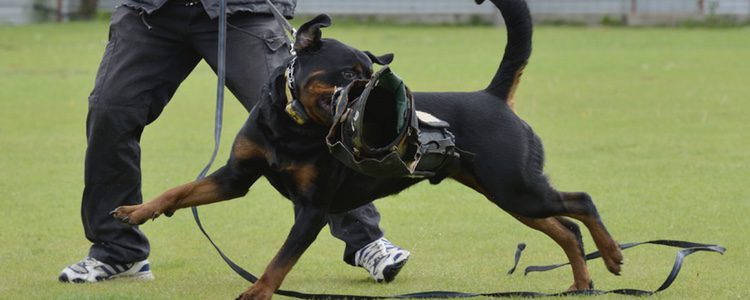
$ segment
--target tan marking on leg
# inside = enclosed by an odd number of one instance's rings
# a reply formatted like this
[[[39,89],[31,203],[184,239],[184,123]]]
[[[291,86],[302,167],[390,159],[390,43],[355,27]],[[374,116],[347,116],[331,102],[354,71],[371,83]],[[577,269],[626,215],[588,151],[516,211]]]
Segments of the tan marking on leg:
[[[585,253],[581,253],[581,248],[575,234],[568,229],[561,223],[553,217],[540,219],[524,217],[516,214],[511,214],[521,222],[528,226],[544,233],[554,240],[564,251],[570,263],[574,278],[574,282],[569,290],[583,290],[592,288],[592,283],[584,257]]]
[[[257,300],[258,299],[266,300],[270,299],[275,291],[278,290],[283,281],[294,265],[298,261],[299,257],[294,257],[286,262],[280,262],[279,257],[280,253],[278,253],[267,267],[262,275],[255,284],[250,287],[241,295],[240,299],[244,300],[249,299]]]
[[[298,188],[303,192],[310,192],[318,176],[318,171],[316,167],[310,163],[306,165],[294,165],[284,168],[284,171],[291,173],[292,177],[293,177]]]
[[[117,218],[123,222],[135,225],[142,224],[148,220],[156,218],[162,214],[171,215],[178,209],[186,207],[201,205],[215,202],[223,200],[217,192],[218,188],[217,184],[210,178],[206,178],[201,180],[185,184],[171,189],[163,193],[151,201],[140,205],[124,206],[119,207],[112,213],[113,217]]]
[[[208,177],[200,180],[189,183],[166,192],[164,193],[175,193],[176,200],[172,207],[172,210],[183,208],[208,204],[224,200],[219,193],[219,186],[212,178]]]
[[[582,222],[588,229],[597,247],[608,270],[615,275],[620,275],[623,258],[619,244],[613,239],[600,219],[591,216],[570,214],[569,217],[574,218]]]
[[[259,146],[248,139],[242,136],[238,136],[235,140],[232,149],[232,155],[237,159],[242,160],[246,160],[261,157],[266,157],[266,151]]]

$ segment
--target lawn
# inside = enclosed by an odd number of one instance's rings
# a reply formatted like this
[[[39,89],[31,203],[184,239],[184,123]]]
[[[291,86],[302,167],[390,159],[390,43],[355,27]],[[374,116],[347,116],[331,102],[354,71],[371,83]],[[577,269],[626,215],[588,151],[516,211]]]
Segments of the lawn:
[[[750,206],[750,100],[750,29],[663,29],[540,27],[535,30],[534,52],[517,95],[517,111],[541,135],[547,150],[547,172],[560,190],[589,192],[594,198],[605,222],[618,241],[626,242],[665,238],[720,244],[728,248],[727,254],[699,253],[689,257],[673,288],[653,297],[659,299],[748,299],[747,282],[750,240],[746,236]],[[197,229],[188,210],[141,226],[152,241],[151,261],[155,282],[116,281],[89,285],[69,285],[56,282],[59,270],[85,256],[89,245],[83,234],[79,214],[82,187],[87,98],[107,39],[107,22],[0,27],[0,226],[0,299],[231,299],[249,285],[230,271]],[[524,290],[558,293],[573,281],[568,267],[545,273],[506,275],[517,242],[529,244],[520,266],[564,262],[564,254],[549,238],[524,226],[469,189],[449,180],[438,186],[422,184],[377,203],[383,216],[382,226],[390,240],[412,251],[412,258],[395,282],[387,285],[372,284],[365,271],[345,265],[341,260],[343,245],[325,230],[284,282],[283,288],[311,292],[386,295],[429,290],[484,292]],[[415,91],[466,91],[484,88],[496,69],[504,42],[503,28],[373,25],[347,23],[326,29],[323,34],[378,53],[395,52],[393,68]],[[215,74],[202,63],[182,86],[159,120],[148,127],[142,138],[143,191],[147,199],[168,188],[192,180],[207,161],[212,147]],[[292,222],[291,205],[262,180],[244,198],[201,208],[204,223],[228,255],[253,272],[260,272],[279,248]],[[609,274],[599,260],[589,263],[597,289],[657,288],[669,272],[676,250],[646,245],[626,252],[622,277]],[[228,100],[220,162],[227,158],[229,143],[247,114],[233,98]],[[591,239],[584,231],[588,251],[593,250]]]

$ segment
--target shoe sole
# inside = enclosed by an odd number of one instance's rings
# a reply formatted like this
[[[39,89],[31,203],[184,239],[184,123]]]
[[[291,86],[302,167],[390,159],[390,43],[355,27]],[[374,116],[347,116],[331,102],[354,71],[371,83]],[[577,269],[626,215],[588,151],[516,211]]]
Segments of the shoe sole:
[[[403,267],[407,262],[408,258],[400,262],[386,267],[384,268],[383,273],[384,279],[378,280],[376,281],[380,283],[386,282],[384,283],[387,283],[393,281]]]
[[[121,275],[119,276],[115,275],[106,279],[101,280],[93,282],[91,282],[78,278],[71,280],[68,278],[67,274],[61,274],[58,278],[59,281],[65,283],[73,283],[77,284],[88,283],[94,283],[107,281],[120,279],[125,280],[151,281],[155,279],[152,273],[148,272],[149,273],[144,273],[129,275]]]

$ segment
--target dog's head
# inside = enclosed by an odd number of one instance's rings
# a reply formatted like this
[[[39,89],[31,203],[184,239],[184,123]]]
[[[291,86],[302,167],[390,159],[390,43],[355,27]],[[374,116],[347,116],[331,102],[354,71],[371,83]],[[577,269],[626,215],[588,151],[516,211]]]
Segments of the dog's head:
[[[330,126],[332,121],[331,101],[336,88],[345,86],[354,80],[361,79],[369,79],[373,72],[373,62],[382,65],[388,65],[393,59],[393,54],[377,56],[367,51],[362,51],[340,42],[334,39],[322,38],[321,28],[331,26],[331,20],[329,16],[321,14],[301,26],[297,32],[294,47],[297,54],[296,61],[293,66],[294,91],[300,104],[299,110],[303,110],[309,121],[325,126]]]

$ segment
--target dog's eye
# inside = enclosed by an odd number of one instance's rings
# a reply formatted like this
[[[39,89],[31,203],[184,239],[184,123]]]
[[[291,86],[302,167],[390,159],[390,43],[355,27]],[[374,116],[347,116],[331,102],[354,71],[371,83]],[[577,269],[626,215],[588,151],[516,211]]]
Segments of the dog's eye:
[[[352,80],[356,79],[357,76],[355,72],[353,71],[343,71],[342,74],[343,78],[347,80]]]

